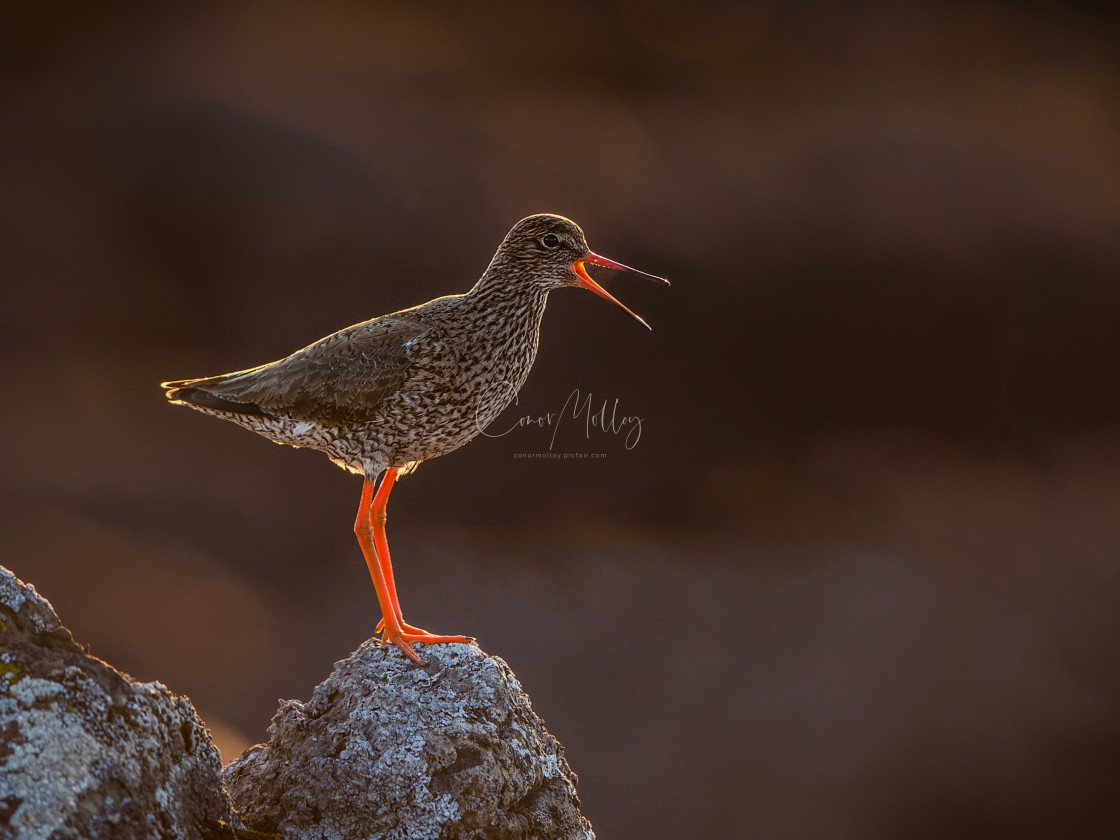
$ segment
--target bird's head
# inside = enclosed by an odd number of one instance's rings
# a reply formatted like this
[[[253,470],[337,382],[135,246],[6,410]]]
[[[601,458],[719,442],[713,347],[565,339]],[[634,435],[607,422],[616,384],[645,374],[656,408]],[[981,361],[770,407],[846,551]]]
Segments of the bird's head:
[[[594,281],[586,271],[585,265],[596,265],[634,274],[667,284],[667,280],[638,270],[597,255],[588,248],[584,233],[578,225],[563,216],[548,214],[537,214],[522,219],[510,230],[495,255],[491,268],[514,275],[517,282],[538,284],[546,290],[569,286],[579,287],[591,291],[619,307],[648,328],[648,324]]]

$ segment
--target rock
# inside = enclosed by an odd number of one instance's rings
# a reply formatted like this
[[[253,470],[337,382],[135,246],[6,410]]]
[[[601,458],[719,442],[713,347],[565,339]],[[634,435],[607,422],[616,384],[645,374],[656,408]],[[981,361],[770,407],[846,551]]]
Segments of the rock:
[[[225,781],[242,815],[238,817],[224,789],[219,756],[188,698],[176,696],[159,683],[139,683],[77,646],[47,601],[0,566],[0,840],[91,840],[259,838],[384,838],[388,840],[431,838],[594,839],[590,826],[580,813],[575,782],[560,745],[545,729],[508,665],[470,645],[425,646],[426,667],[418,668],[395,647],[366,642],[319,686],[308,703],[285,701],[273,719],[270,743],[252,748],[226,769]]]
[[[0,566],[0,838],[16,840],[88,840],[146,838],[235,838],[236,818],[221,784],[221,762],[208,734],[187,698],[176,696],[159,683],[139,683],[91,655],[75,643],[46,600],[4,568]]]
[[[246,826],[292,838],[384,838],[388,840],[419,840],[423,838],[539,838],[550,840],[595,837],[580,812],[574,777],[564,757],[562,747],[545,729],[510,669],[501,659],[485,655],[476,645],[448,644],[422,647],[427,666],[420,669],[394,647],[369,641],[336,667],[330,677],[316,688],[310,702],[285,701],[274,716],[268,744],[251,748],[225,770],[225,781]]]

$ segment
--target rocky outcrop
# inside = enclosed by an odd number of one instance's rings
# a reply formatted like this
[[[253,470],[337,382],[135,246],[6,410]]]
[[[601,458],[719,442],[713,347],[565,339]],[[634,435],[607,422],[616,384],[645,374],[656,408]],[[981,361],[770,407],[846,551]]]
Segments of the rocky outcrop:
[[[389,840],[419,840],[423,838],[537,838],[553,840],[594,837],[580,811],[573,776],[559,744],[545,729],[511,670],[501,659],[487,656],[474,645],[452,644],[422,647],[426,668],[417,667],[395,648],[370,641],[341,663],[306,703],[290,701],[281,706],[273,720],[268,744],[252,748],[226,769],[225,778],[235,804],[247,825],[288,838],[385,838]]]
[[[316,688],[309,702],[284,701],[273,720],[269,743],[252,748],[226,769],[224,789],[219,756],[188,698],[176,696],[159,683],[138,683],[77,645],[48,602],[0,566],[0,840],[215,840],[219,838],[383,838],[389,840],[432,838],[592,840],[594,835],[579,809],[574,776],[557,741],[548,733],[507,664],[472,645],[424,646],[425,668],[418,667],[394,647],[367,641]]]
[[[60,623],[48,601],[0,566],[0,837],[33,840],[99,840],[103,838],[172,838],[186,840],[234,837],[236,820],[221,782],[221,762],[208,734],[187,698],[176,696],[159,683],[139,683],[83,650]]]

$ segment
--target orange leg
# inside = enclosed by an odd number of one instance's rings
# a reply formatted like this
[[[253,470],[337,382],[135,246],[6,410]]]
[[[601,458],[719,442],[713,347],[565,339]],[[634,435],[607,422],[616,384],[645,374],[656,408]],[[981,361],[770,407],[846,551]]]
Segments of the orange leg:
[[[378,562],[386,584],[390,602],[402,630],[412,633],[431,635],[427,631],[404,622],[396,590],[385,529],[385,523],[387,519],[387,500],[399,472],[397,468],[389,468],[379,486],[371,504],[370,517]],[[386,624],[383,617],[375,627],[375,632],[381,632]]]
[[[387,517],[387,500],[398,474],[398,468],[388,468],[373,499],[369,515],[374,537],[377,557],[386,584],[390,602],[399,622],[403,622],[403,615],[398,600],[385,531],[385,524]],[[379,631],[384,624],[384,617],[378,627]]]
[[[411,642],[435,643],[470,642],[470,638],[459,635],[436,635],[403,622],[393,576],[385,529],[387,500],[398,473],[397,468],[389,468],[374,497],[372,482],[367,478],[364,483],[361,503],[355,525],[355,531],[376,589],[383,617],[377,628],[383,631],[383,639],[396,645],[414,661],[423,666],[423,660],[412,647]]]

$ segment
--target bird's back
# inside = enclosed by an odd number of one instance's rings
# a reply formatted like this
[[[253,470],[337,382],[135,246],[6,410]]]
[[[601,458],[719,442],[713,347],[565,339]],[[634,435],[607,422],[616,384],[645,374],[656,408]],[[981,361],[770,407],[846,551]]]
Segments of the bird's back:
[[[529,312],[527,322],[513,331],[495,330],[493,322],[502,320],[473,305],[466,295],[439,298],[422,305],[351,326],[326,337],[276,362],[224,375],[163,383],[170,400],[232,421],[281,443],[323,450],[339,464],[355,470],[417,462],[453,450],[479,433],[516,395],[534,359],[540,312]]]

